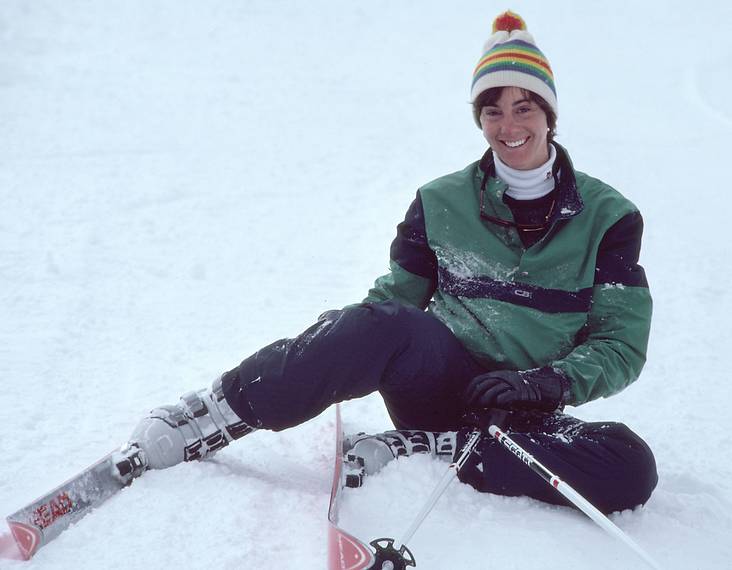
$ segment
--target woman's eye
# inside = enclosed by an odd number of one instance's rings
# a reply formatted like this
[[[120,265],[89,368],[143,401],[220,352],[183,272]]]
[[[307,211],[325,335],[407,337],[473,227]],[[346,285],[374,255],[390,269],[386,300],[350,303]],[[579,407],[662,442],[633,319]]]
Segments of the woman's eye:
[[[487,117],[495,117],[500,115],[500,111],[493,109],[486,108],[484,107],[482,111],[482,114]]]

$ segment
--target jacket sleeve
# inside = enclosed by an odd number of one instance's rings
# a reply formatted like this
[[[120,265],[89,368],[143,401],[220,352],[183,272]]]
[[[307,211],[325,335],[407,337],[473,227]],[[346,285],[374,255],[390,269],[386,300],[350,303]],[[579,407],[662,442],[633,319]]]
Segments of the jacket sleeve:
[[[377,302],[393,299],[425,309],[435,291],[437,280],[437,260],[428,243],[422,202],[419,192],[410,206],[403,221],[397,227],[397,235],[392,243],[390,251],[390,272],[377,279],[363,302]]]
[[[557,368],[567,375],[572,384],[568,404],[577,405],[601,397],[606,397],[619,392],[637,379],[645,362],[651,321],[652,303],[644,270],[638,263],[644,222],[639,212],[633,212],[623,217],[607,231],[598,249],[592,303],[587,322],[574,349],[565,357],[552,363],[553,367]]]

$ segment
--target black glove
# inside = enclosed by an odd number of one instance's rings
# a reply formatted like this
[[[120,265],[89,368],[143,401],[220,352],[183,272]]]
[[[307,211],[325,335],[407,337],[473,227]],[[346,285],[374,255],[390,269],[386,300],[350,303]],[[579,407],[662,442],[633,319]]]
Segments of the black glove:
[[[469,411],[464,414],[462,418],[462,423],[465,428],[470,428],[470,431],[478,429],[486,433],[488,428],[492,425],[495,425],[503,430],[507,430],[510,425],[511,416],[513,412],[505,409],[493,408],[484,408]],[[462,449],[459,445],[456,449]]]
[[[524,371],[513,371],[505,370],[486,373],[473,378],[464,392],[464,403],[467,410],[475,410],[487,408],[520,409],[533,409],[545,411],[552,411],[565,404],[568,400],[570,389],[570,380],[560,371],[550,367],[545,367]]]

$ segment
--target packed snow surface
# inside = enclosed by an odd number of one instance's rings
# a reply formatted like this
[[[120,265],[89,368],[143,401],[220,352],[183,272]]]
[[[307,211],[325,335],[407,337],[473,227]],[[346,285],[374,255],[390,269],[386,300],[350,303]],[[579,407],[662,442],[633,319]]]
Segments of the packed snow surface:
[[[732,527],[730,377],[729,161],[724,159],[732,134],[732,112],[727,95],[732,87],[732,4],[725,2],[491,2],[282,0],[153,1],[1,0],[0,13],[0,415],[0,513],[8,515],[124,442],[138,419],[154,406],[175,402],[181,393],[205,386],[265,343],[301,332],[320,312],[361,300],[375,277],[387,271],[389,243],[419,185],[478,159],[486,146],[467,105],[471,74],[495,14],[508,7],[521,14],[554,67],[559,99],[559,138],[579,168],[617,187],[639,206],[647,223],[642,257],[656,305],[648,363],[641,379],[621,395],[569,410],[583,419],[623,421],[645,438],[655,452],[661,481],[645,508],[612,515],[612,520],[671,570],[730,568]],[[324,569],[326,556],[326,517],[334,452],[333,409],[296,429],[252,434],[208,461],[147,474],[44,548],[28,563],[0,557],[0,567],[14,569],[128,568]],[[463,484],[454,484],[410,543],[420,570],[460,568],[642,569],[636,556],[576,512],[528,500],[479,494]],[[444,471],[446,465],[419,456],[392,464],[344,498],[342,523],[364,540],[401,534]],[[348,431],[377,431],[392,427],[379,396],[343,405]]]

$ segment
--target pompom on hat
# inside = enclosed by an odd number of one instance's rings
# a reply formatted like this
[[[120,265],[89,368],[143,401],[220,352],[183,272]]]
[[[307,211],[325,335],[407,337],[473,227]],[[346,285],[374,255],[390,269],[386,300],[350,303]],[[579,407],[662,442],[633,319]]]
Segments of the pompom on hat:
[[[507,10],[493,21],[492,35],[485,44],[483,54],[474,70],[470,101],[474,104],[481,93],[495,87],[519,87],[535,93],[543,98],[558,116],[557,99],[553,73],[546,57],[538,48],[523,19],[517,14]],[[476,123],[478,118],[476,113]]]

